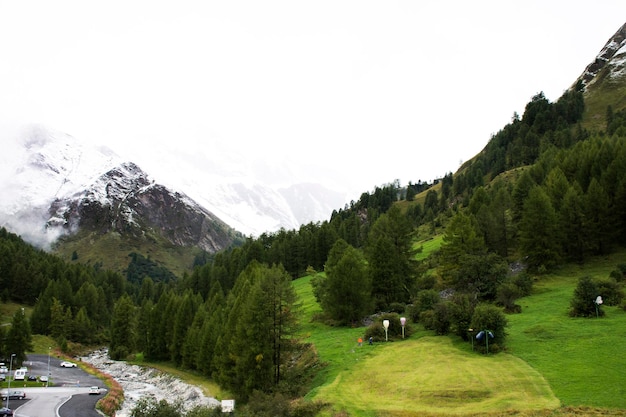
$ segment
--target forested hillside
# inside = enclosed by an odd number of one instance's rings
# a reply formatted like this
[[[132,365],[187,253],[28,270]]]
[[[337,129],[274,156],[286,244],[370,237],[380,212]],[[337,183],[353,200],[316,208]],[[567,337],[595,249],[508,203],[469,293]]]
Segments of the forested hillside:
[[[420,181],[403,188],[396,181],[362,194],[359,200],[335,211],[329,220],[248,239],[242,246],[197,260],[196,269],[177,277],[137,253],[131,254],[125,275],[75,261],[68,262],[33,248],[2,228],[0,232],[0,281],[3,299],[34,306],[30,323],[33,332],[52,336],[68,350],[74,344],[109,344],[112,358],[120,359],[138,351],[151,361],[169,361],[212,378],[244,401],[256,392],[297,397],[305,393],[319,364],[314,348],[298,339],[298,302],[289,282],[303,275],[311,275],[315,294],[325,313],[319,319],[334,325],[361,325],[363,319],[377,312],[401,313],[439,334],[455,333],[466,339],[468,326],[481,315],[497,329],[507,325],[494,310],[516,311],[515,299],[530,292],[533,279],[567,262],[584,262],[589,256],[609,253],[626,240],[626,111],[608,108],[602,131],[585,131],[581,122],[585,107],[581,83],[553,103],[538,93],[527,105],[524,112],[491,138],[484,150],[455,173],[450,173],[434,185]],[[444,234],[442,249],[420,262],[415,259],[421,241],[439,234]],[[494,350],[506,344],[503,331],[494,341]]]

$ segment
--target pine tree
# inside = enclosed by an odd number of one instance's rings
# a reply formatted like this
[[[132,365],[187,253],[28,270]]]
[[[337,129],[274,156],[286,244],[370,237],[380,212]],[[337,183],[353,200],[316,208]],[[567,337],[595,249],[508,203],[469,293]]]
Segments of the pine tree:
[[[5,345],[6,345],[6,352],[10,354],[15,354],[15,360],[18,365],[23,363],[26,359],[26,352],[33,350],[32,341],[32,337],[30,325],[22,307],[16,311],[13,316],[11,326],[7,333]]]
[[[109,351],[109,355],[112,359],[117,360],[124,359],[126,356],[134,351],[136,344],[137,331],[136,312],[136,308],[129,295],[125,294],[115,303],[110,329],[111,337]]]
[[[548,196],[540,186],[535,186],[529,190],[528,197],[525,202],[521,220],[519,224],[519,243],[522,254],[526,257],[528,266],[531,271],[543,271],[548,270],[555,266],[560,262],[562,257],[559,236],[557,216]]]
[[[322,301],[322,306],[332,319],[344,324],[357,322],[368,313],[372,306],[372,285],[366,262],[360,251],[349,245],[340,251],[334,246],[326,268],[327,284],[325,296]],[[337,241],[338,246],[343,246],[341,241]]]

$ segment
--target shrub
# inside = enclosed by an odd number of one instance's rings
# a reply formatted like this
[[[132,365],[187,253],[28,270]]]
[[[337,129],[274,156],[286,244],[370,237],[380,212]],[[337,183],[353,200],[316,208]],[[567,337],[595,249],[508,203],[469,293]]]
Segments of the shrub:
[[[476,305],[476,299],[467,294],[457,293],[452,296],[450,310],[450,318],[452,331],[458,336],[467,342],[468,338],[468,330],[470,327],[472,318]]]
[[[530,295],[532,291],[533,281],[532,277],[525,270],[513,277],[512,281],[518,288],[520,292],[520,297],[522,297]]]
[[[388,329],[387,336],[389,340],[402,339],[402,327],[400,317],[397,313],[384,313],[375,319],[373,323],[366,329],[365,340],[368,340],[371,336],[374,341],[385,341],[385,330],[383,326],[383,320],[389,320],[390,324]],[[405,338],[410,336],[412,333],[412,329],[408,322],[405,325],[404,332]]]
[[[619,305],[624,298],[624,292],[619,283],[615,279],[611,278],[604,278],[602,279],[597,279],[596,282],[598,289],[598,294],[602,296],[604,304],[611,306],[615,306]]]
[[[171,404],[163,399],[157,402],[157,401],[154,397],[144,396],[138,400],[137,404],[132,410],[130,416],[133,417],[181,417],[181,404]]]
[[[419,322],[423,325],[425,329],[430,330],[434,330],[435,326],[434,321],[435,321],[434,314],[434,310],[425,310],[427,311],[422,311],[419,316]]]
[[[404,313],[406,309],[406,304],[398,302],[391,302],[389,306],[389,310],[390,312],[394,312],[400,314]]]
[[[496,292],[496,299],[497,303],[503,306],[506,312],[510,313],[513,312],[520,312],[521,309],[519,307],[515,302],[521,295],[521,291],[518,286],[511,282],[506,282],[499,285]]]
[[[485,331],[490,331],[494,338],[489,339],[490,351],[493,352],[491,346],[496,344],[500,347],[505,346],[507,320],[501,309],[491,304],[482,304],[477,306],[472,317],[471,326],[476,332]],[[481,350],[480,343],[476,345],[478,350]]]
[[[433,330],[439,335],[445,335],[449,333],[451,325],[451,319],[450,317],[451,303],[447,301],[445,302],[441,302],[436,305],[433,311]]]
[[[579,279],[574,295],[570,303],[571,307],[569,314],[573,317],[585,317],[604,316],[604,312],[601,307],[596,305],[595,301],[598,295],[600,295],[599,288],[595,281],[590,276],[584,276]]]
[[[412,305],[409,310],[409,314],[412,320],[416,322],[420,320],[420,314],[425,311],[432,310],[437,303],[439,303],[441,298],[439,294],[436,290],[431,289],[429,290],[425,290],[419,291]]]

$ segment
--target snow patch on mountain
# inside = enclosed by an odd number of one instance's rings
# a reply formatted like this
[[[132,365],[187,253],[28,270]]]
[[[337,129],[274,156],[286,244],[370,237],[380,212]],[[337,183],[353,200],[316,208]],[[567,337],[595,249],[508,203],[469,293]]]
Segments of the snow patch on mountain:
[[[31,125],[3,133],[4,148],[0,158],[0,225],[19,234],[28,241],[39,246],[46,247],[59,237],[59,230],[48,230],[46,226],[49,216],[48,210],[51,202],[56,198],[71,194],[85,188],[102,173],[121,162],[118,156],[111,150],[103,147],[95,148],[69,135],[51,130],[39,125]]]
[[[83,196],[106,203],[109,198],[108,192],[125,192],[124,184],[116,184],[117,191],[108,182],[104,174],[114,169],[121,170],[116,178],[134,178],[123,158],[109,148],[96,146],[88,142],[40,125],[32,125],[12,130],[3,127],[1,131],[4,147],[0,160],[0,225],[22,236],[25,240],[45,248],[62,234],[74,229],[65,223],[67,219],[68,201]],[[244,161],[237,161],[236,155],[230,154],[222,158],[217,151],[208,157],[198,152],[195,157],[204,162],[205,169],[198,169],[198,160],[191,164],[176,153],[164,154],[158,163],[169,167],[170,177],[145,180],[144,187],[162,184],[201,206],[238,231],[250,236],[257,236],[266,232],[275,232],[282,228],[295,229],[305,223],[328,220],[332,211],[344,204],[345,196],[315,184],[294,183],[287,165],[271,168],[271,175],[283,179],[285,186],[268,185],[255,178],[262,166],[248,167]],[[131,222],[133,213],[125,213]]]

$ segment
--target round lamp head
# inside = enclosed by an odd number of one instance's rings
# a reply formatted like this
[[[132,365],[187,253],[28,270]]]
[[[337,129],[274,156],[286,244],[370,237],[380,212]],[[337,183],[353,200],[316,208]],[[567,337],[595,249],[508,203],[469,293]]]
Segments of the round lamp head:
[[[389,320],[383,320],[383,327],[386,329],[388,329],[389,325]]]

